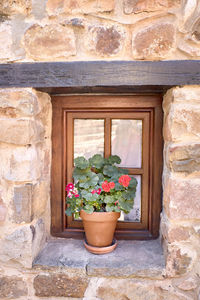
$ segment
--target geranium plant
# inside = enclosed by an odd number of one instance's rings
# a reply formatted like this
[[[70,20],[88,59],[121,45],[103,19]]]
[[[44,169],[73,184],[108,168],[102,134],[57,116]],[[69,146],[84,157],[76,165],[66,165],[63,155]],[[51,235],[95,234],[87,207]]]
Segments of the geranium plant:
[[[74,213],[77,218],[82,209],[89,214],[96,212],[118,212],[122,211],[127,214],[133,207],[136,190],[137,182],[136,178],[128,176],[128,170],[120,168],[117,165],[121,163],[120,157],[115,155],[108,158],[103,158],[101,155],[97,154],[87,160],[85,157],[77,157],[74,161],[75,167],[73,173],[74,183],[70,183],[66,186],[67,196],[66,201],[68,205],[65,213],[69,216]]]

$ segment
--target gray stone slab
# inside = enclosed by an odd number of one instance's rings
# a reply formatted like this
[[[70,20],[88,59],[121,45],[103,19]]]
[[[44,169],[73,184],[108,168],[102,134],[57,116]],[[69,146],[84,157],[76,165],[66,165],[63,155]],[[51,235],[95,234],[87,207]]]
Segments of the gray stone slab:
[[[70,239],[52,239],[47,243],[34,262],[34,266],[45,267],[58,267],[76,269],[80,269],[90,276],[107,277],[149,277],[160,278],[164,269],[164,258],[159,240],[141,241],[118,241],[118,246],[112,253],[101,255],[90,254],[84,247],[83,241]]]

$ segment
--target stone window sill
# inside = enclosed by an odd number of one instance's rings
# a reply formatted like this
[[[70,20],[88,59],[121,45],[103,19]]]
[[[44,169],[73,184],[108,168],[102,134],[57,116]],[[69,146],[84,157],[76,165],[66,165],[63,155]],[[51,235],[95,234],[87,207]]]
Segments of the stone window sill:
[[[102,255],[95,255],[90,253],[85,249],[82,241],[70,239],[52,238],[48,242],[33,263],[34,267],[47,268],[54,267],[72,269],[82,272],[89,276],[106,277],[142,277],[146,278],[151,277],[158,278],[162,278],[165,264],[161,246],[159,239],[147,241],[128,241],[122,240],[118,241],[118,245],[114,252]]]

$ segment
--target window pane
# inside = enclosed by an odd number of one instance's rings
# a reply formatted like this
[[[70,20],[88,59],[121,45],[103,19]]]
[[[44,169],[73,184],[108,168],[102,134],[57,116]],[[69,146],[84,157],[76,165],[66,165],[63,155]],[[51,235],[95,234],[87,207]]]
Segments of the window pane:
[[[141,168],[142,164],[142,120],[126,120],[123,119],[119,120],[112,120],[112,135],[111,139],[112,147],[112,155],[119,155],[122,160],[120,166],[130,168]]]
[[[89,158],[95,154],[100,154],[104,155],[104,120],[102,119],[74,119],[74,158],[78,157],[79,156],[83,156],[87,158]]]
[[[136,196],[134,200],[134,206],[132,210],[131,210],[129,214],[127,214],[121,213],[120,221],[131,222],[140,222],[141,220],[141,175],[136,175],[132,176],[135,177],[137,179],[138,183],[136,191]]]

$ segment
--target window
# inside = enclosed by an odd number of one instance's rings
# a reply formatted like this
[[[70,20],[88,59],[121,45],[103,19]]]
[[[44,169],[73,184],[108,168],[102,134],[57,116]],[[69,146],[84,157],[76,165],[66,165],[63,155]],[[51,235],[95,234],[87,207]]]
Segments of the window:
[[[90,95],[86,96],[55,96],[52,98],[53,110],[53,134],[52,138],[53,146],[52,177],[52,195],[51,199],[52,217],[52,234],[56,236],[67,237],[79,237],[83,236],[83,229],[81,220],[77,220],[72,217],[65,217],[65,185],[72,181],[73,163],[75,157],[83,155],[90,158],[94,153],[99,153],[107,157],[112,154],[119,155],[122,159],[121,166],[128,169],[131,176],[135,176],[138,181],[137,193],[133,210],[127,215],[122,215],[118,222],[116,233],[117,238],[130,239],[143,239],[154,238],[158,236],[159,226],[159,216],[161,208],[161,183],[162,161],[162,111],[161,107],[162,99],[159,95],[109,96]]]

